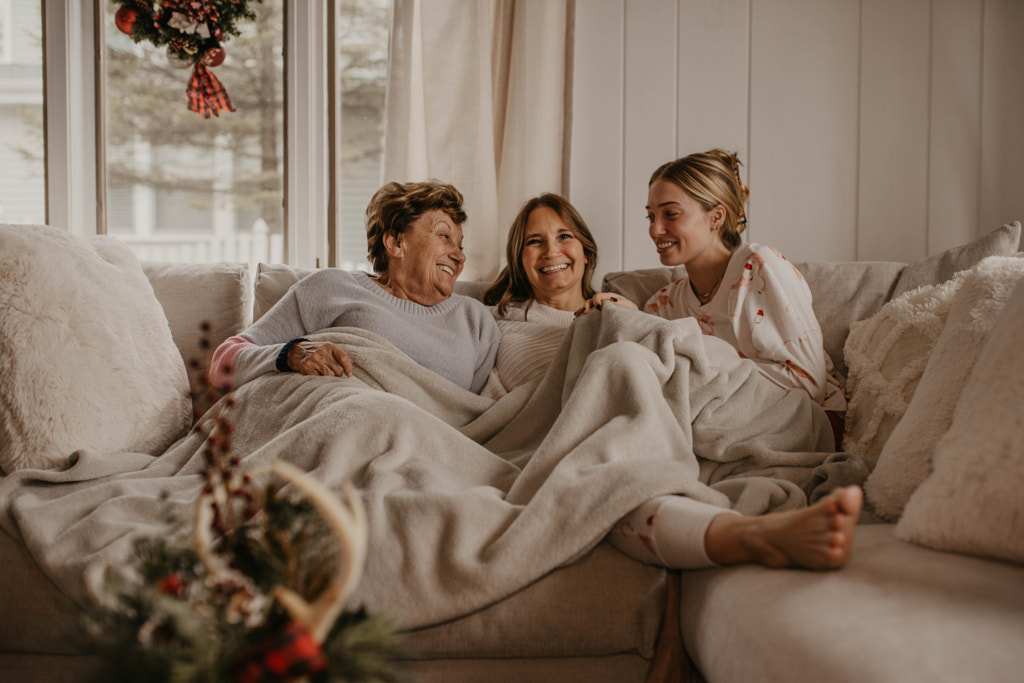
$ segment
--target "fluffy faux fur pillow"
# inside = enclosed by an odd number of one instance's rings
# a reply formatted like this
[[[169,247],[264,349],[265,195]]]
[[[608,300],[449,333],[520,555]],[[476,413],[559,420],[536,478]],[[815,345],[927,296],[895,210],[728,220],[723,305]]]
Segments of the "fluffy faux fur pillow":
[[[1024,277],[1024,258],[994,256],[985,259],[972,269],[958,274],[955,279],[962,281],[951,303],[946,324],[930,356],[915,393],[904,415],[883,447],[874,470],[865,483],[865,495],[880,517],[896,521],[913,492],[929,474],[936,443],[950,428],[954,410],[980,353],[1018,281]]]
[[[1020,280],[981,353],[957,402],[952,424],[935,449],[932,472],[910,498],[893,533],[899,538],[942,550],[972,554],[1024,563],[1024,447],[1021,440],[1024,433],[1024,413],[1021,409],[1021,396],[1024,391],[1024,356],[1021,352],[1021,341],[1024,337],[1024,280]]]
[[[8,473],[24,468],[60,468],[77,449],[158,454],[189,429],[191,409],[185,365],[173,342],[162,308],[132,251],[112,238],[79,239],[52,227],[31,225],[0,225],[0,384],[0,467]]]
[[[845,452],[863,457],[873,464],[877,461],[884,445],[903,416],[916,390],[931,352],[945,325],[953,295],[959,288],[961,280],[955,279],[939,285],[925,286],[907,293],[887,303],[871,318],[854,324],[847,339],[844,354],[849,370],[847,388],[849,400],[843,446]]]

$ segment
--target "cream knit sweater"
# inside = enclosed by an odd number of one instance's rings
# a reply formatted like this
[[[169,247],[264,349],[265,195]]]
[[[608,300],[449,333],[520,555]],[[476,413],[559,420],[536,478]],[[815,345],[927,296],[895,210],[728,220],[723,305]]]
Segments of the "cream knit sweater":
[[[574,320],[574,311],[564,311],[533,302],[527,310],[525,303],[510,304],[504,316],[499,315],[496,307],[490,307],[502,335],[496,358],[495,373],[506,392],[541,377],[558,351],[567,330]]]

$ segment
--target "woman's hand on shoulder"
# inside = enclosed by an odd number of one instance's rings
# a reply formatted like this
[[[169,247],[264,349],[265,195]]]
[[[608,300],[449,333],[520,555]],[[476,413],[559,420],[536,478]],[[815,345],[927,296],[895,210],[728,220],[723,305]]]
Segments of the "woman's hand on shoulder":
[[[347,353],[336,345],[330,342],[301,341],[293,345],[289,351],[287,358],[288,366],[294,371],[304,375],[335,376],[352,376],[353,362]]]
[[[589,300],[575,313],[576,317],[589,313],[595,310],[600,310],[603,304],[608,303],[615,305],[638,310],[638,306],[633,302],[620,294],[616,294],[603,292],[597,294]]]

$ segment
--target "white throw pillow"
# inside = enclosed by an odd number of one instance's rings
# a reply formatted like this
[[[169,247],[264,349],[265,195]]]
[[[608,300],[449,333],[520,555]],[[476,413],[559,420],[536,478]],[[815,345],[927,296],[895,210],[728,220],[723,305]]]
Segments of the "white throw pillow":
[[[980,354],[956,406],[952,425],[935,448],[932,472],[912,495],[894,532],[898,538],[946,551],[960,552],[1024,563],[1024,411],[1021,407],[1021,397],[1024,393],[1024,354],[1020,345],[1024,337],[1024,280],[1020,280],[987,343]]]
[[[849,397],[843,446],[845,452],[860,456],[873,464],[877,461],[884,445],[906,411],[917,387],[931,352],[944,327],[953,296],[959,288],[961,280],[955,279],[939,285],[925,286],[907,293],[887,303],[873,317],[852,325],[845,346],[844,355],[848,368],[847,392]]]
[[[109,453],[129,451],[156,455],[188,431],[192,409],[185,365],[174,343],[162,309],[132,250],[113,238],[99,237],[84,240],[52,227],[31,225],[0,225],[0,384],[0,466],[8,473],[24,468],[60,468],[76,450],[89,449]]]
[[[912,493],[929,474],[936,443],[950,428],[954,409],[982,349],[1017,283],[1024,275],[1024,258],[994,256],[985,259],[972,269],[956,274],[961,283],[953,298],[945,326],[931,353],[920,381],[903,417],[883,446],[874,470],[865,483],[865,494],[877,514],[887,520],[897,520]]]

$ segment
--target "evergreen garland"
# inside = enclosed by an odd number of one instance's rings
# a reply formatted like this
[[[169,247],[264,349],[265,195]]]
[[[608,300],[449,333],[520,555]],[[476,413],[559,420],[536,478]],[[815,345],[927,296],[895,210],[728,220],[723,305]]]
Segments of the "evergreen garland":
[[[118,11],[130,29],[128,33],[134,42],[148,42],[158,47],[167,45],[170,53],[181,61],[194,62],[212,49],[220,49],[225,38],[240,34],[239,24],[246,21],[253,21],[256,17],[251,5],[263,0],[113,0],[120,7]],[[180,23],[172,18],[175,13],[196,20],[192,32],[178,27]],[[205,30],[199,27],[203,24],[207,26]],[[120,20],[118,27],[124,29]]]
[[[261,0],[114,0],[119,6],[114,17],[116,26],[136,43],[147,41],[158,47],[166,44],[169,59],[174,63],[193,67],[193,73],[187,85],[188,108],[208,119],[211,115],[218,116],[223,111],[235,111],[225,88],[207,68],[219,66],[227,56],[222,44],[227,37],[239,34],[239,22],[255,20],[256,16],[250,5]]]

